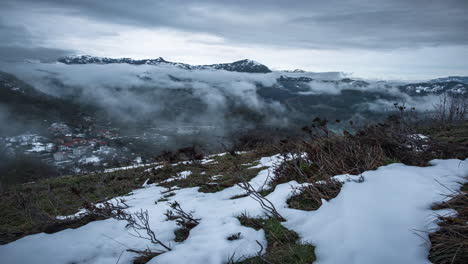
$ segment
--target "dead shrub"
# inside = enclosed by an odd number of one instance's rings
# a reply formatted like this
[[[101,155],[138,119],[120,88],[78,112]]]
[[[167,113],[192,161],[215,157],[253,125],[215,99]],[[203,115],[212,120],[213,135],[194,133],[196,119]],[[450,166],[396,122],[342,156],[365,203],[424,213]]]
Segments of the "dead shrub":
[[[460,191],[448,196],[452,199],[432,207],[436,210],[449,208],[457,211],[457,215],[448,217],[444,216],[440,216],[439,229],[435,232],[430,234],[431,248],[429,254],[429,260],[434,263],[443,263],[441,264],[452,263],[459,264],[464,263],[468,263],[468,193]],[[465,184],[465,190],[468,185],[468,184]]]
[[[271,128],[265,127],[263,128],[251,129],[240,131],[235,132],[231,134],[229,138],[230,144],[228,148],[224,148],[230,153],[238,151],[256,151],[254,152],[269,154],[277,152],[276,146],[280,144],[281,141],[288,140],[293,140],[305,137],[304,136],[304,133],[295,129],[287,128]]]
[[[156,157],[156,160],[164,162],[173,163],[175,163],[181,161],[190,161],[194,163],[198,161],[203,159],[205,155],[204,154],[199,147],[195,146],[189,146],[191,147],[186,147],[178,149],[175,151],[163,151],[160,155]]]
[[[281,222],[287,221],[286,220],[277,210],[273,203],[256,190],[248,181],[243,178],[240,178],[243,180],[239,183],[236,184],[243,189],[251,198],[258,202],[263,210],[265,210],[268,215],[276,219]]]
[[[336,180],[330,179],[329,180],[317,182],[318,183],[307,185],[294,190],[294,194],[289,198],[287,202],[290,208],[291,208],[309,211],[316,210],[322,205],[322,199],[328,201],[336,197],[339,193],[342,187],[342,183]]]
[[[193,216],[193,212],[185,212],[177,201],[173,201],[175,202],[169,203],[171,210],[167,210],[165,214],[168,220],[175,220],[177,225],[181,228],[174,231],[175,235],[175,242],[181,242],[188,238],[191,229],[195,228],[199,224],[200,218],[196,218]]]
[[[146,263],[154,257],[167,251],[171,251],[171,248],[157,238],[156,234],[152,229],[149,223],[149,214],[147,210],[145,211],[141,210],[133,213],[129,213],[125,210],[129,206],[121,199],[114,202],[105,202],[99,205],[87,204],[85,207],[91,215],[101,216],[107,218],[113,218],[119,220],[127,221],[126,228],[133,231],[128,233],[135,237],[150,241],[152,244],[161,246],[165,250],[152,250],[148,248],[144,250],[142,250],[127,248],[126,251],[137,253],[139,256],[134,259],[134,263]]]

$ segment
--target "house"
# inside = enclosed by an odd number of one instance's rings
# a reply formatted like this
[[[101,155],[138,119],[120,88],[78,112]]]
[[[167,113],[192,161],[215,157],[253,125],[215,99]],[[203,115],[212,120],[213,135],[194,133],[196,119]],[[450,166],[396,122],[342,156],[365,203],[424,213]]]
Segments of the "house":
[[[65,137],[65,141],[68,142],[72,140],[73,135],[71,134],[66,134]]]
[[[73,149],[73,155],[77,156],[81,156],[85,154],[90,151],[90,147],[84,146],[80,146],[82,147],[77,147]]]
[[[66,160],[68,158],[68,154],[65,152],[57,152],[53,154],[53,157],[56,162],[57,160],[57,162]]]

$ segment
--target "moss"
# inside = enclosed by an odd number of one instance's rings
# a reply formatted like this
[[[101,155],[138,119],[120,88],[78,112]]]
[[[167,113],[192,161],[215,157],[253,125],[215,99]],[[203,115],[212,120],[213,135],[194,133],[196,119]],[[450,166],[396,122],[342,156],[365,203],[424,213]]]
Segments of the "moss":
[[[316,259],[314,251],[315,247],[309,244],[303,244],[299,243],[299,236],[295,232],[285,228],[279,221],[273,218],[265,219],[251,218],[244,215],[239,217],[239,220],[243,225],[257,229],[264,229],[267,242],[266,253],[264,257],[271,263],[291,263],[295,264],[306,263],[311,263]],[[250,258],[237,262],[238,263],[248,264],[265,263],[259,256]]]
[[[301,192],[301,193],[291,196],[287,201],[287,203],[290,209],[291,208],[300,210],[311,211],[316,210],[323,204],[320,202],[318,202],[313,199],[311,199],[310,195],[306,192]]]
[[[174,231],[175,237],[174,241],[177,242],[181,242],[185,241],[188,237],[190,233],[190,229],[184,227],[180,227],[182,228],[179,228]]]
[[[274,191],[275,189],[273,186],[272,188],[262,189],[261,191],[257,192],[264,197],[265,197]]]

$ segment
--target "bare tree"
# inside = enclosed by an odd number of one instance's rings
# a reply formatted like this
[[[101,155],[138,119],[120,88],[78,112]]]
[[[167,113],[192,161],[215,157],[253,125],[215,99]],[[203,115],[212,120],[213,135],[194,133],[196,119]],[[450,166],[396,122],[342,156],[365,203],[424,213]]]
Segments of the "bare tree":
[[[463,94],[444,93],[439,96],[439,102],[434,105],[435,115],[436,120],[444,124],[463,121],[465,120],[468,113],[468,96]]]

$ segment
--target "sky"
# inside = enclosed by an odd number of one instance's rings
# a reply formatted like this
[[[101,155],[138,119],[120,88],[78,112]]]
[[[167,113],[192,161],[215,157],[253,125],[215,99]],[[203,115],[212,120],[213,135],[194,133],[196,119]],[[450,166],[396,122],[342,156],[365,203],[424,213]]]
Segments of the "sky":
[[[131,57],[137,59],[162,57],[167,60],[195,64],[207,64],[229,62],[247,58],[260,62],[275,70],[296,69],[318,72],[339,71],[358,77],[375,79],[420,80],[453,75],[468,75],[468,0],[354,0],[346,1],[330,0],[326,1],[300,0],[291,1],[263,0],[228,0],[141,0],[137,1],[111,0],[1,0],[0,5],[0,61],[53,60],[58,57],[71,54],[84,54],[113,57]]]

